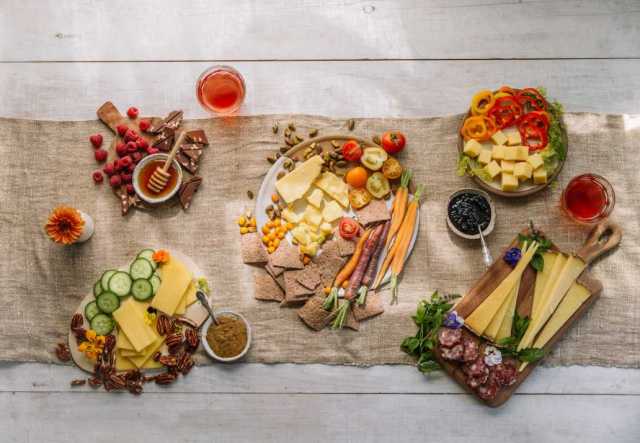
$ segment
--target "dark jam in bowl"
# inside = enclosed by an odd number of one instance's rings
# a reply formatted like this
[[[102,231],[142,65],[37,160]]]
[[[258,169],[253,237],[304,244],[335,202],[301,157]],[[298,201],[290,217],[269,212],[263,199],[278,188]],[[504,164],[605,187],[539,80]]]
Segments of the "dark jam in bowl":
[[[452,198],[448,206],[448,216],[453,225],[461,232],[468,235],[479,235],[478,224],[483,232],[488,227],[491,220],[491,210],[489,202],[484,196],[470,192],[464,192]]]

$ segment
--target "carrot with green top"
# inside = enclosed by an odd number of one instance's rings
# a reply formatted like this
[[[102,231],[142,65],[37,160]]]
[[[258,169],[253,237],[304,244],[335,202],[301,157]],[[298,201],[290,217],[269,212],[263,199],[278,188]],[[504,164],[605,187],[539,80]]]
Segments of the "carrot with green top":
[[[412,174],[410,170],[406,170],[402,173],[400,186],[396,192],[394,202],[390,228],[387,237],[385,245],[387,248],[398,232],[403,221],[407,205],[408,197],[408,185],[411,179]]]
[[[360,284],[361,285],[358,291],[357,305],[361,305],[365,303],[368,291],[372,284],[376,275],[377,266],[379,262],[379,259],[384,249],[390,226],[391,221],[386,221],[383,226],[384,226],[372,256],[367,266],[367,269]]]
[[[408,206],[406,215],[399,232],[397,241],[399,245],[395,253],[391,266],[391,281],[392,299],[391,304],[397,304],[398,300],[397,293],[398,279],[403,269],[405,262],[405,257],[407,253],[415,227],[418,209],[420,202],[420,198],[424,188],[421,184],[416,191],[411,202]]]

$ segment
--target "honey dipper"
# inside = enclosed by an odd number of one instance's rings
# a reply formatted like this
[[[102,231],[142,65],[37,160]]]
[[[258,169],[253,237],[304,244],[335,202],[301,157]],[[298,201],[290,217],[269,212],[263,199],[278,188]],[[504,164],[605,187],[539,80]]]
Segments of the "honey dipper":
[[[150,190],[156,193],[162,192],[169,181],[171,175],[168,171],[174,159],[177,152],[185,137],[186,134],[183,130],[177,138],[163,166],[156,168],[148,182],[148,186]]]

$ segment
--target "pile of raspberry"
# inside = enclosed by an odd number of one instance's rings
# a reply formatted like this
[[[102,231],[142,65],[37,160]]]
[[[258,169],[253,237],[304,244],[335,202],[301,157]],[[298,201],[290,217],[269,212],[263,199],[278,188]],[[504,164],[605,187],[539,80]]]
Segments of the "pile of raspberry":
[[[145,156],[159,152],[159,150],[150,146],[147,141],[140,136],[138,132],[128,128],[126,125],[122,124],[116,127],[118,135],[123,139],[116,144],[116,153],[118,158],[105,164],[102,170],[97,170],[92,173],[92,178],[96,184],[102,183],[105,175],[108,177],[110,186],[113,188],[124,186],[128,194],[134,194],[134,188],[132,182],[133,172],[136,166]],[[101,134],[93,134],[89,139],[91,144],[95,149],[94,154],[95,160],[99,163],[107,162],[108,152],[102,148],[103,138]],[[150,128],[151,124],[148,120],[141,120],[139,123],[139,128],[142,132],[146,132]],[[140,111],[134,107],[131,107],[127,110],[127,114],[130,119],[136,119]]]

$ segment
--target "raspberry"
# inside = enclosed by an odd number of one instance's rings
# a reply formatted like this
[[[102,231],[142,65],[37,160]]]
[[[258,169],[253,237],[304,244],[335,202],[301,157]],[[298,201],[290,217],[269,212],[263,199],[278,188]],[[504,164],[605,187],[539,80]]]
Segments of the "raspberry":
[[[129,165],[127,169],[128,171],[128,172],[132,174],[134,172],[136,165],[134,164],[130,164],[132,165]]]
[[[146,150],[149,155],[155,154],[159,152],[160,152],[159,149],[152,147],[150,147]]]
[[[127,193],[131,195],[133,195],[135,191],[133,185],[131,184],[127,184],[126,187]]]
[[[141,149],[146,150],[149,146],[148,142],[145,139],[139,138],[137,142],[136,143],[138,148]]]
[[[101,171],[99,170],[97,170],[93,172],[92,177],[95,183],[98,184],[103,182],[104,178],[104,177]]]
[[[126,156],[118,160],[122,170],[123,169],[129,167],[132,163],[133,165],[133,160],[130,156]]]
[[[105,162],[108,156],[108,152],[105,150],[101,148],[94,150],[94,156],[96,161],[99,162]]]
[[[126,125],[122,124],[121,125],[117,125],[116,129],[119,136],[124,137],[128,129],[128,128]]]
[[[124,173],[120,174],[120,175],[122,182],[127,183],[131,183],[132,181],[132,174]]]
[[[134,119],[138,117],[139,111],[136,107],[131,107],[127,110],[127,114],[130,119]]]
[[[89,137],[91,144],[95,147],[93,148],[98,148],[101,146],[103,142],[103,138],[101,134],[94,134]]]
[[[122,142],[118,142],[116,146],[116,152],[118,156],[118,157],[122,157],[126,155],[127,153],[127,146],[126,144]]]
[[[133,141],[130,141],[126,144],[126,148],[127,152],[131,153],[136,152],[138,148],[137,143]]]
[[[133,141],[134,142],[136,141],[138,136],[136,132],[130,129],[128,129],[125,134],[124,136],[124,140],[125,142],[129,142]]]
[[[112,187],[116,187],[121,185],[121,177],[118,175],[114,175],[110,177],[110,184]]]
[[[134,163],[137,163],[142,159],[143,155],[141,152],[136,152],[131,155]]]
[[[106,175],[110,177],[111,176],[115,173],[115,167],[113,163],[107,163],[103,169],[103,170]]]
[[[139,123],[139,127],[141,131],[145,132],[149,129],[151,125],[150,121],[145,119],[146,120],[141,120]]]

